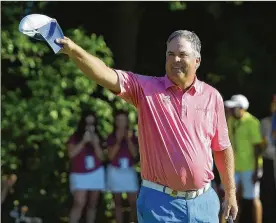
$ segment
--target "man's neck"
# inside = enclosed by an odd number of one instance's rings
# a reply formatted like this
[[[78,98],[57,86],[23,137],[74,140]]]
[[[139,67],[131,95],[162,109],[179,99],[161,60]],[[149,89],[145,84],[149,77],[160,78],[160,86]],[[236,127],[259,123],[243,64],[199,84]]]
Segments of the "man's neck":
[[[244,111],[241,111],[241,113],[239,117],[235,116],[236,119],[240,120],[245,116],[246,112],[247,111],[242,110]]]
[[[180,81],[178,84],[177,82],[177,86],[183,90],[188,90],[194,83],[196,79],[196,77],[192,77],[194,78],[187,78],[186,80]]]

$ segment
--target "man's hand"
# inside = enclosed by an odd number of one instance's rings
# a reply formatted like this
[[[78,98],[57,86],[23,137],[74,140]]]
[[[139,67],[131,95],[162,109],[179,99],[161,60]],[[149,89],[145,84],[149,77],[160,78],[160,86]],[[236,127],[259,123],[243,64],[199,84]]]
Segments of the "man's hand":
[[[233,218],[233,220],[235,220],[238,212],[238,207],[236,197],[236,192],[237,191],[233,190],[229,192],[225,192],[225,199],[223,203],[223,214],[226,220],[227,219],[228,219],[230,214]]]
[[[63,48],[58,52],[61,53],[66,54],[70,56],[70,54],[71,54],[73,50],[77,48],[77,46],[72,40],[65,36],[64,35],[64,39],[57,39],[56,40],[55,39],[56,43],[64,45],[63,46]]]

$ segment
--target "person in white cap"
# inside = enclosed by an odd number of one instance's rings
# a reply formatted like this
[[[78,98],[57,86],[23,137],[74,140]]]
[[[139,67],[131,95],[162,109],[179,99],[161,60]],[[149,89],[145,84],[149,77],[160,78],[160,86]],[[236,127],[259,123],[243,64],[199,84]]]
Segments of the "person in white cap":
[[[262,139],[259,120],[247,111],[249,104],[249,100],[243,95],[239,94],[231,96],[231,100],[224,102],[227,107],[232,109],[233,118],[228,120],[229,135],[234,150],[235,162],[235,180],[237,185],[236,187],[242,189],[241,198],[241,205],[240,222],[245,223],[258,223],[262,222],[262,205],[259,198],[260,192],[260,179],[262,175]]]
[[[228,122],[229,119],[233,118],[232,113],[232,111],[233,105],[236,103],[230,100],[225,100],[227,101],[224,101],[225,114],[227,122]]]

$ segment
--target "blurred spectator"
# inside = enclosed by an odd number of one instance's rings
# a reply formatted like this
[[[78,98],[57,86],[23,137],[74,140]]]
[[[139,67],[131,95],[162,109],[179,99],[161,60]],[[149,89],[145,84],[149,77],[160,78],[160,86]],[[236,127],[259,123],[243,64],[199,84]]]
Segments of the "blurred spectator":
[[[273,115],[275,114],[276,110],[276,95],[275,95],[270,107],[271,112],[271,116],[265,118],[261,120],[261,129],[262,135],[264,139],[266,150],[264,153],[263,176],[261,182],[261,198],[263,205],[263,221],[266,223],[272,223],[276,221],[276,214],[275,210],[276,204],[276,149],[275,145],[273,141],[273,137],[271,136],[272,128]]]
[[[272,138],[274,142],[274,146],[276,147],[276,93],[273,97],[272,106],[271,104],[272,110]]]
[[[1,205],[4,202],[8,194],[12,189],[13,186],[17,180],[17,176],[14,174],[13,174],[9,176],[3,176],[1,183]]]
[[[103,154],[97,129],[96,116],[91,112],[83,112],[83,113],[78,125],[77,130],[70,138],[68,144],[68,152],[72,162],[70,178],[70,187],[74,200],[70,215],[70,223],[77,223],[82,215],[82,211],[87,203],[86,218],[86,222],[91,223],[95,222],[96,210],[97,204],[99,199],[100,191],[105,189],[105,170],[102,162],[103,158]]]
[[[228,100],[224,102],[225,114],[227,122],[230,118],[231,118],[233,114],[232,113],[232,103],[233,105],[232,101]]]
[[[108,167],[107,175],[108,189],[110,189],[113,194],[114,200],[115,201],[116,217],[117,223],[121,223],[124,222],[123,215],[121,207],[122,203],[122,197],[121,193],[126,191],[131,210],[130,217],[130,222],[136,221],[136,200],[138,188],[138,180],[136,172],[133,166],[136,157],[138,153],[138,141],[133,132],[129,127],[128,113],[123,111],[118,111],[115,115],[114,132],[109,136],[107,141],[108,151],[108,156],[111,163]]]
[[[35,217],[27,217],[26,214],[28,211],[28,207],[26,206],[21,206],[21,208],[20,208],[17,206],[15,206],[13,210],[10,213],[10,217],[11,217],[16,220],[13,222],[27,223],[41,223],[43,222],[41,218]]]
[[[239,222],[244,223],[262,223],[262,205],[259,198],[260,194],[260,179],[262,175],[262,139],[260,129],[260,124],[259,120],[248,112],[249,103],[246,97],[242,95],[233,95],[227,105],[233,109],[233,118],[228,120],[229,134],[234,151],[235,161],[235,177],[237,188],[242,188],[240,207],[241,212]]]

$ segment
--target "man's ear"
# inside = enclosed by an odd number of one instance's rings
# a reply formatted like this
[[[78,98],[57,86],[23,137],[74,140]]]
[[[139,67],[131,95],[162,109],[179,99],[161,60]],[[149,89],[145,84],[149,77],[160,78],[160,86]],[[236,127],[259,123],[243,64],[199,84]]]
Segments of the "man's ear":
[[[201,62],[201,58],[199,57],[197,58],[196,59],[196,69],[198,69],[198,67],[199,67]]]

